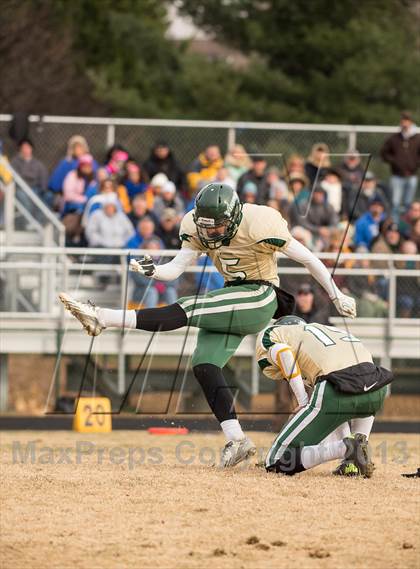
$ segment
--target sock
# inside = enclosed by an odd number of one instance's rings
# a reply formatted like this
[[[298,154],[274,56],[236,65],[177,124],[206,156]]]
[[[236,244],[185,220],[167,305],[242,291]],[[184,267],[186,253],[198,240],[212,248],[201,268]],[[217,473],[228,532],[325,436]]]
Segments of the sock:
[[[364,434],[368,439],[374,422],[374,416],[368,416],[370,417],[356,418],[352,419],[351,421],[352,433],[359,433]]]
[[[344,458],[346,453],[346,445],[342,440],[329,443],[311,446],[306,446],[301,449],[301,462],[305,469],[311,468],[328,461]]]
[[[229,419],[221,422],[221,427],[227,440],[242,440],[245,436],[240,425],[239,421],[236,419]]]
[[[98,311],[98,316],[101,323],[106,327],[112,327],[132,329],[136,328],[137,319],[136,310],[116,310],[112,309],[100,308]]]
[[[320,444],[324,444],[332,442],[339,441],[343,440],[345,437],[349,437],[351,434],[350,426],[349,422],[345,422],[347,423],[344,423],[338,427],[325,438],[320,442]]]
[[[220,424],[228,420],[233,420],[237,418],[234,406],[234,400],[232,392],[230,388],[227,384],[222,372],[221,368],[213,364],[204,363],[193,366],[193,372],[201,387],[208,403],[210,407]]]

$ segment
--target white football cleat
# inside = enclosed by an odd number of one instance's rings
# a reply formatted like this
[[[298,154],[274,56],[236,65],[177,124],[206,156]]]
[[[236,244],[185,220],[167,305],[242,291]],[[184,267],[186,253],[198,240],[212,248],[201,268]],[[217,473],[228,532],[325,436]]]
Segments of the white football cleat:
[[[252,456],[256,454],[256,447],[252,441],[248,437],[244,437],[243,439],[236,441],[232,440],[227,443],[223,449],[221,456],[221,467],[226,468],[235,466],[241,462]]]
[[[59,294],[59,298],[69,312],[76,318],[77,318],[90,336],[98,336],[106,327],[100,320],[98,314],[99,309],[90,303],[83,303],[76,300],[66,293],[63,292]]]

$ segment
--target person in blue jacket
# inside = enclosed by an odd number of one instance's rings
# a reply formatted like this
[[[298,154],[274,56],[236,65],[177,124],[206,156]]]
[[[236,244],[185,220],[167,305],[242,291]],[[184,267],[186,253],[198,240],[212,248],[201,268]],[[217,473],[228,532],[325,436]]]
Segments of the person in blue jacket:
[[[359,218],[355,225],[354,243],[356,247],[363,246],[367,247],[369,250],[373,239],[379,234],[379,226],[385,215],[385,204],[381,196],[375,194],[369,202],[369,210]]]
[[[53,171],[48,182],[48,188],[53,192],[58,193],[62,191],[63,182],[67,174],[72,170],[77,169],[79,159],[82,155],[89,154],[89,147],[85,137],[78,135],[74,135],[68,140],[66,156],[58,164]],[[95,173],[99,165],[94,159],[93,164],[93,169]]]

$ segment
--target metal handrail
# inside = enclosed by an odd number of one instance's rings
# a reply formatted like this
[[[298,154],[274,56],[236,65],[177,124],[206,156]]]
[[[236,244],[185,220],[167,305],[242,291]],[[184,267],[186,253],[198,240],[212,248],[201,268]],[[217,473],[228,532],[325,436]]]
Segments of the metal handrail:
[[[33,123],[57,124],[94,125],[135,126],[191,127],[204,128],[244,129],[269,130],[282,130],[297,131],[301,130],[326,132],[325,131],[378,133],[391,133],[398,132],[399,126],[355,125],[330,124],[296,123],[270,122],[228,121],[194,120],[172,119],[119,118],[107,117],[92,117],[43,115],[29,115],[29,121]],[[8,114],[0,114],[0,121],[7,122],[12,119],[12,115]]]
[[[132,250],[117,248],[89,248],[73,247],[69,248],[63,247],[43,247],[41,248],[33,246],[2,246],[1,253],[11,253],[15,254],[24,253],[63,255],[84,255],[95,256],[112,255],[125,256],[130,253],[133,256],[140,256],[144,254],[149,254],[155,257],[173,257],[177,255],[180,250],[166,249],[161,250],[137,249]],[[369,253],[339,253],[340,260],[359,260],[382,261],[407,261],[420,262],[420,254],[413,255],[401,254]],[[336,261],[338,253],[332,252],[318,252],[314,254],[320,259]],[[278,257],[288,259],[283,253],[277,253]]]
[[[48,221],[48,222],[52,224],[58,232],[59,239],[58,239],[60,247],[64,247],[65,239],[65,227],[56,217],[52,211],[47,207],[37,195],[11,165],[1,154],[0,156],[0,164],[4,166],[10,173],[13,179],[18,183],[19,187],[31,200],[34,204],[42,213]]]

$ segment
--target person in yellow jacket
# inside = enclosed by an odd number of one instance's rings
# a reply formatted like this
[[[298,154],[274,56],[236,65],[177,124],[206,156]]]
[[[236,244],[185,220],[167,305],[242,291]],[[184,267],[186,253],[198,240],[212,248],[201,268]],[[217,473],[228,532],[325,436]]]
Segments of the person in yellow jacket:
[[[218,171],[223,165],[223,159],[221,155],[219,147],[216,145],[209,145],[202,154],[201,153],[191,166],[190,170],[187,174],[187,179],[191,195],[193,195],[207,183],[213,181]]]

